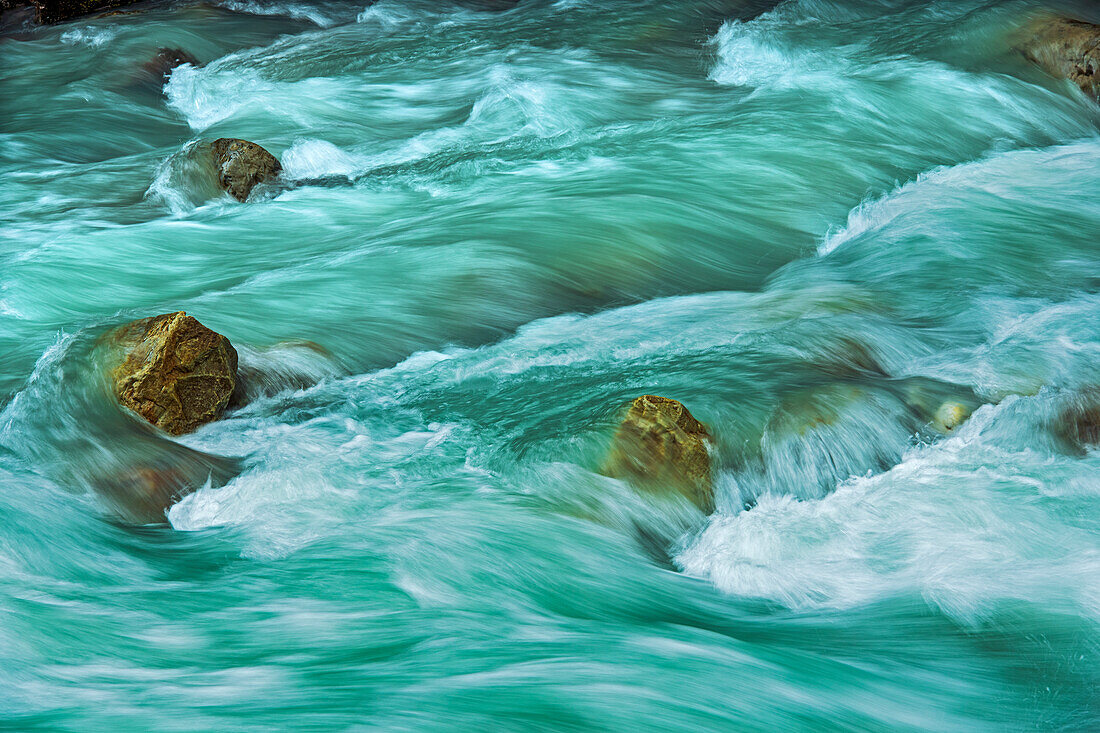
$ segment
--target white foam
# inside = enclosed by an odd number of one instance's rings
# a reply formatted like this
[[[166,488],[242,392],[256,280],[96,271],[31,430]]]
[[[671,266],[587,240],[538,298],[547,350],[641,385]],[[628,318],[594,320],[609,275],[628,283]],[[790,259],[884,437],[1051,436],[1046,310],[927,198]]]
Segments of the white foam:
[[[67,31],[60,36],[61,43],[68,45],[82,45],[95,48],[103,46],[110,42],[118,33],[117,29],[111,28],[98,28],[91,26],[87,26]]]
[[[717,61],[708,78],[719,84],[734,86],[792,88],[807,87],[818,89],[842,85],[844,75],[850,72],[851,65],[833,49],[829,54],[793,44],[784,39],[782,24],[772,14],[766,14],[752,21],[744,22],[736,20],[729,21],[722,26],[711,42],[717,48]]]
[[[327,13],[315,6],[289,2],[261,2],[257,0],[242,1],[238,0],[222,0],[217,4],[233,11],[258,15],[275,15],[309,21],[322,28],[328,28],[339,22],[336,12]]]
[[[167,519],[176,530],[195,531],[230,525],[242,529],[250,538],[243,550],[245,556],[266,558],[283,557],[327,535],[330,524],[363,514],[364,506],[387,501],[398,475],[396,467],[431,453],[445,451],[456,425],[432,423],[403,431],[395,431],[347,417],[328,417],[297,425],[273,424],[261,418],[212,425],[199,437],[201,447],[228,453],[246,451],[261,442],[268,447],[259,463],[224,486],[215,488],[207,486],[195,491],[170,508]],[[371,468],[364,471],[363,456],[370,456]]]
[[[370,162],[368,158],[346,151],[327,141],[318,139],[303,139],[295,142],[282,156],[283,175],[291,179],[312,178],[319,178],[327,176],[345,176],[352,177],[363,172],[369,168]]]
[[[338,78],[308,78],[295,81],[277,81],[268,79],[259,72],[246,66],[249,52],[242,53],[224,57],[202,68],[196,68],[186,65],[176,68],[165,86],[168,105],[183,115],[193,130],[200,131],[227,119],[253,114],[265,118],[276,116],[305,127],[313,126],[316,122],[302,105],[302,100],[340,99],[346,89]]]
[[[845,226],[827,232],[818,245],[817,253],[822,256],[830,254],[841,246],[868,232],[880,229],[902,215],[914,212],[921,213],[941,207],[952,197],[974,191],[990,193],[1002,198],[1019,198],[1025,204],[1030,198],[1030,189],[1012,185],[1020,181],[1022,170],[1033,169],[1049,176],[1051,169],[1063,169],[1066,173],[1091,171],[1100,157],[1100,147],[1094,139],[1041,150],[1018,150],[994,153],[979,160],[951,166],[940,166],[921,173],[914,180],[903,183],[881,197],[865,200],[850,212]]]
[[[0,315],[10,316],[21,319],[25,318],[25,315],[10,304],[7,300],[0,298]]]
[[[949,441],[913,449],[898,466],[880,475],[850,480],[822,500],[801,501],[789,496],[765,495],[754,508],[734,515],[715,515],[705,532],[677,558],[685,572],[708,579],[726,593],[778,601],[792,608],[849,608],[914,592],[959,618],[973,619],[1005,599],[1030,600],[1100,616],[1100,553],[1091,532],[1063,524],[1039,501],[1064,489],[1047,459],[988,445],[983,434],[999,421],[1011,418],[1012,406],[984,407]],[[1078,496],[1100,497],[1099,470],[1087,486],[1076,485]]]
[[[387,32],[415,20],[423,19],[423,13],[408,7],[383,0],[371,4],[358,14],[356,21],[361,24],[372,24]]]
[[[219,75],[214,67],[196,68],[186,64],[175,69],[165,87],[169,107],[175,109],[185,117],[192,129],[199,131],[230,117],[251,100],[273,89],[273,84],[264,81],[257,73],[241,71]]]

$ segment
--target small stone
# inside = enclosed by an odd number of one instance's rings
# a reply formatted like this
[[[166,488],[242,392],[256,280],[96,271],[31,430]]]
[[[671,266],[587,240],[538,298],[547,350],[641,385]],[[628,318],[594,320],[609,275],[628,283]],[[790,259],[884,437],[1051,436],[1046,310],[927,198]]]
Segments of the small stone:
[[[236,386],[238,354],[225,337],[207,328],[183,311],[135,321],[110,333],[111,340],[125,351],[125,357],[112,373],[115,394],[121,403],[152,424],[174,435],[180,435],[221,417]]]
[[[679,401],[652,395],[645,395],[635,399],[616,433],[604,471],[607,475],[628,480],[637,487],[651,493],[662,493],[671,489],[684,495],[706,513],[714,511],[714,504],[709,449],[710,437],[706,428]]]
[[[280,162],[266,150],[257,144],[244,140],[228,138],[220,138],[211,143],[211,151],[217,171],[218,184],[240,202],[244,202],[255,186],[276,176],[282,169]]]

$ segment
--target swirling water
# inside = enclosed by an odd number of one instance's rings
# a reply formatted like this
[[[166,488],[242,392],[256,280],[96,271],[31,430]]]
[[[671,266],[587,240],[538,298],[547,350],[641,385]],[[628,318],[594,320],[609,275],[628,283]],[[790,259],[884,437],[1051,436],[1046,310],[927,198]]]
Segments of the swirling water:
[[[1100,716],[1100,452],[1064,440],[1064,411],[1100,382],[1100,107],[1013,53],[1010,36],[1041,4],[968,0],[790,0],[786,2],[523,0],[520,4],[234,0],[215,5],[174,2],[0,38],[0,205],[0,726],[23,730],[1097,730]],[[175,441],[141,428],[108,399],[94,345],[103,330],[136,317],[184,309],[238,344],[243,364],[287,377],[226,418]],[[649,498],[597,472],[625,400],[647,392],[681,399],[715,434],[716,513]],[[282,158],[286,175],[242,205],[194,183],[184,162],[197,141],[225,136],[255,140]],[[150,460],[186,465],[210,478],[155,524],[135,524],[92,477]],[[162,46],[185,48],[205,65],[178,67],[163,90],[142,78],[140,65]],[[963,400],[975,415],[946,437],[927,427],[940,399]],[[1094,4],[1059,5],[1099,22]]]

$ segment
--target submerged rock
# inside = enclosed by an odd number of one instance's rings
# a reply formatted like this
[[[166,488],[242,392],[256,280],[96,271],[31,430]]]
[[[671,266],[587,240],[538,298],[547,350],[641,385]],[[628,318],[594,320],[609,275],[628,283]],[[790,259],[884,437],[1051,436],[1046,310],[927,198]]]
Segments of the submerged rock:
[[[1094,100],[1100,101],[1100,25],[1093,24],[1064,17],[1045,16],[1035,20],[1024,28],[1018,47],[1025,57],[1054,76],[1071,80],[1087,95]]]
[[[228,138],[220,138],[211,143],[211,152],[217,171],[218,184],[240,202],[244,202],[254,187],[260,183],[274,178],[282,169],[280,162],[260,145],[244,140]]]
[[[160,48],[152,59],[142,65],[142,70],[147,75],[155,79],[158,84],[162,84],[168,80],[172,72],[176,67],[186,64],[190,64],[196,67],[201,65],[195,57],[186,51],[178,48]]]
[[[111,333],[110,338],[125,350],[125,359],[112,372],[114,391],[120,402],[152,424],[173,435],[183,434],[219,418],[226,408],[237,382],[237,352],[225,337],[207,328],[183,311],[139,320],[123,326]]]
[[[925,377],[908,377],[892,381],[891,387],[909,408],[910,414],[917,424],[914,428],[923,432],[927,427],[940,434],[950,434],[967,420],[976,409],[987,402],[967,386]],[[929,439],[935,435],[928,435]]]
[[[675,400],[652,395],[645,395],[635,399],[616,434],[604,471],[607,475],[627,480],[639,488],[654,493],[673,490],[683,494],[707,514],[714,510],[713,490],[708,446],[710,437],[705,426],[693,417],[684,405]]]
[[[1076,397],[1069,406],[1063,409],[1059,415],[1054,428],[1056,434],[1078,452],[1084,452],[1088,447],[1100,445],[1100,389],[1087,389]]]
[[[887,373],[869,345],[849,337],[844,337],[834,342],[830,342],[819,347],[820,352],[811,351],[809,358],[811,367],[816,371],[835,379],[860,380],[870,377],[886,377]]]
[[[185,447],[174,443],[172,450],[166,450],[118,465],[103,466],[88,482],[121,520],[136,524],[163,523],[170,507],[187,495],[207,485],[214,487],[226,485],[240,470],[240,460],[189,450],[179,453]],[[149,446],[143,446],[145,453],[150,453]]]
[[[957,401],[947,401],[940,405],[935,412],[931,421],[932,426],[941,433],[948,434],[952,432],[969,418],[971,411],[967,405]]]

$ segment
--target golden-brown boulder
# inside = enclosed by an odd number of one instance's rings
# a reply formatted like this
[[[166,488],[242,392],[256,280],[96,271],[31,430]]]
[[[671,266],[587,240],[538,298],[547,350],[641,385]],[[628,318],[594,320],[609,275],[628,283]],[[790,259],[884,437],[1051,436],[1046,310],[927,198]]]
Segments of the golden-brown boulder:
[[[182,311],[139,320],[112,331],[110,339],[125,352],[121,363],[113,369],[112,378],[115,394],[121,403],[154,425],[174,435],[182,434],[221,417],[236,386],[238,354],[227,338],[205,327]]]
[[[645,395],[635,399],[616,433],[604,471],[608,475],[627,480],[640,489],[653,493],[661,493],[671,490],[680,492],[707,514],[714,510],[714,503],[709,451],[710,438],[707,430],[679,401],[652,395]]]

